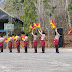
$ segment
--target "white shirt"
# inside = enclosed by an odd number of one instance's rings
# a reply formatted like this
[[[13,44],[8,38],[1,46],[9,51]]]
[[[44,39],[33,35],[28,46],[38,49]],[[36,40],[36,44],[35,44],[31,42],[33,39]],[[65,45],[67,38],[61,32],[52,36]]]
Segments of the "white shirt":
[[[56,33],[55,38],[53,38],[59,40],[60,35],[57,31],[57,28],[55,29]]]
[[[33,31],[32,34],[34,36],[34,40],[37,40],[38,38],[38,36],[33,34]]]
[[[28,36],[25,36],[24,41],[28,41],[29,37],[28,39]]]
[[[4,38],[2,37],[0,37],[0,42],[4,42]]]
[[[13,41],[13,38],[11,37],[9,37],[9,41]]]
[[[41,30],[41,33],[39,30],[39,32],[41,35],[41,40],[45,40],[46,37],[44,33],[43,35]]]
[[[22,37],[18,36],[16,37],[16,41],[19,40],[21,40],[21,38]]]

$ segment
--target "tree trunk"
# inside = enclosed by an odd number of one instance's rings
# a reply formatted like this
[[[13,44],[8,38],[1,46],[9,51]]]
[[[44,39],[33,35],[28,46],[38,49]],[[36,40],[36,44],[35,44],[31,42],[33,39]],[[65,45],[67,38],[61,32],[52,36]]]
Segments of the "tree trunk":
[[[66,0],[66,8],[68,16],[68,22],[70,29],[71,27],[71,25],[70,16],[68,9],[67,11],[68,7],[68,0]]]

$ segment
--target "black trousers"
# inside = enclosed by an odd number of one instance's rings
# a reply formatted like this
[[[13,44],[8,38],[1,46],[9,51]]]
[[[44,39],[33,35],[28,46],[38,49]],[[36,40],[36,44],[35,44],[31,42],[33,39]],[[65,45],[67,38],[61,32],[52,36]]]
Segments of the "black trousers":
[[[56,51],[56,53],[59,52],[58,45],[55,45]]]
[[[17,48],[18,53],[20,53],[20,45],[18,45]]]
[[[37,52],[37,46],[34,46],[35,52],[36,54]]]
[[[12,52],[12,47],[9,47],[9,51]]]
[[[25,45],[25,53],[27,53],[27,47]]]
[[[3,51],[3,46],[0,46],[0,49],[2,53]]]
[[[42,46],[42,53],[46,52],[45,51],[45,46]]]

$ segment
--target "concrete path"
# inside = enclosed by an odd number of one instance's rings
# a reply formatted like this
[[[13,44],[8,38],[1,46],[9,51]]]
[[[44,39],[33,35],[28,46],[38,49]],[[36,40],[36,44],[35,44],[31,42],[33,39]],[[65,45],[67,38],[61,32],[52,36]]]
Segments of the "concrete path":
[[[60,53],[59,54],[55,53],[55,49],[53,48],[48,49],[50,48],[46,48],[46,53],[41,53],[41,49],[39,47],[38,52],[39,53],[34,53],[34,49],[28,49],[28,53],[24,53],[24,49],[21,49],[21,53],[15,53],[17,52],[16,49],[13,49],[13,53],[9,53],[8,51],[10,51],[8,49],[4,49],[4,53],[0,53],[0,72],[72,72],[72,49],[65,49],[61,48],[59,49]]]

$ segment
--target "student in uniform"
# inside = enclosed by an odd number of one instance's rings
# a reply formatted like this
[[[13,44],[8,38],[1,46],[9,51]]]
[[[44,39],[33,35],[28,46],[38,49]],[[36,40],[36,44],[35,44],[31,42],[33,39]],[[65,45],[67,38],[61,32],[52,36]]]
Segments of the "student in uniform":
[[[2,53],[3,51],[3,47],[4,39],[2,35],[0,37],[0,49]]]
[[[24,41],[25,53],[27,53],[27,47],[29,38],[27,33],[25,37],[24,40]]]
[[[10,54],[12,51],[12,46],[13,40],[12,35],[10,35],[8,45]]]
[[[20,53],[20,41],[21,39],[20,34],[17,34],[16,40],[16,44],[18,53]]]
[[[36,54],[37,52],[37,40],[38,38],[37,33],[33,34],[34,28],[32,31],[33,38],[34,36],[33,43],[35,51]]]
[[[55,30],[56,34],[54,40],[56,51],[56,53],[59,53],[58,47],[59,39],[60,35],[57,28],[55,26]]]
[[[45,32],[42,32],[41,27],[39,31],[39,28],[38,30],[41,35],[41,43],[42,49],[42,53],[45,53],[45,41],[46,35],[45,37]]]

